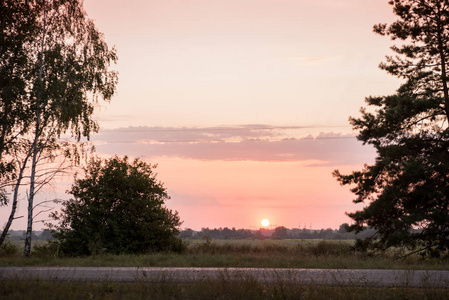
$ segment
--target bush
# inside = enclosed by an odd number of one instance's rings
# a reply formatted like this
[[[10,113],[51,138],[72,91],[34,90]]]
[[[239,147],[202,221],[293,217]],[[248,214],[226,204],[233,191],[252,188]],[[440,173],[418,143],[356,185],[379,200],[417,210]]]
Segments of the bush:
[[[20,252],[18,247],[10,242],[10,241],[5,240],[1,246],[0,247],[0,256],[3,257],[8,257],[15,256],[19,255],[19,251]]]
[[[318,256],[341,256],[348,255],[354,252],[353,247],[352,247],[346,243],[336,242],[331,242],[321,241],[317,243],[309,246],[309,250],[313,255]]]
[[[49,241],[46,243],[41,245],[35,244],[37,245],[34,245],[32,253],[33,253],[33,256],[41,258],[52,258],[59,257],[60,255],[60,243],[57,241]]]
[[[118,254],[133,253],[131,254],[164,251],[174,251],[179,252],[183,250],[183,245],[178,235],[181,222],[178,213],[165,207],[165,201],[169,199],[163,184],[157,180],[154,171],[155,165],[147,164],[139,159],[129,162],[127,157],[122,158],[114,157],[105,161],[99,158],[92,159],[85,169],[85,175],[83,179],[76,179],[69,193],[75,197],[65,203],[60,214],[53,214],[54,219],[60,222],[55,228],[54,237],[59,240],[62,253],[69,255],[92,255],[105,253]]]

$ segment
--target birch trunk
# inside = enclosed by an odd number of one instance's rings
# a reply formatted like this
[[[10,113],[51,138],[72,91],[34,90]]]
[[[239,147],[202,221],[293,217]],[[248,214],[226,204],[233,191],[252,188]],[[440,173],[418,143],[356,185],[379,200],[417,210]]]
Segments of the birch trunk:
[[[11,212],[7,222],[0,237],[0,246],[1,246],[6,238],[7,235],[10,227],[12,223],[15,218],[15,214],[17,209],[18,198],[18,194],[22,179],[23,179],[23,174],[27,164],[27,162],[30,156],[30,153],[28,153],[23,162],[19,172],[19,175],[15,184],[13,198]]]
[[[27,228],[25,239],[24,257],[29,257],[31,253],[32,231],[35,188],[36,167],[38,152],[39,152],[38,145],[39,139],[41,134],[43,134],[40,127],[41,117],[41,102],[43,83],[43,74],[44,52],[44,47],[46,31],[46,1],[44,1],[44,21],[40,54],[39,86],[37,98],[36,109],[36,122],[35,127],[34,140],[32,146],[32,161],[30,179],[30,185],[28,201]]]

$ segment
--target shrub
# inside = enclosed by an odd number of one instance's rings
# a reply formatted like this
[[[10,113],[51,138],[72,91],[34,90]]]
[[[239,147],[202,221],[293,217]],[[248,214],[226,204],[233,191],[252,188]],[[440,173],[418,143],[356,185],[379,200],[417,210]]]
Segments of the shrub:
[[[105,160],[98,158],[92,159],[85,169],[85,175],[83,179],[76,179],[69,193],[75,197],[65,203],[61,213],[53,214],[54,219],[60,222],[55,228],[54,237],[60,241],[62,253],[70,255],[86,255],[106,253],[116,254],[133,253],[143,253],[161,251],[182,251],[183,245],[178,235],[181,222],[178,213],[165,207],[165,202],[169,197],[162,183],[158,181],[153,170],[156,166],[144,162],[139,159],[129,162],[127,157],[122,158],[115,157]]]
[[[57,241],[52,240],[40,245],[38,244],[34,245],[32,253],[33,253],[33,256],[41,258],[52,258],[59,257],[60,255],[60,243]]]
[[[10,242],[10,241],[5,240],[3,243],[0,247],[0,256],[4,257],[17,256],[19,253],[20,252],[18,247]]]

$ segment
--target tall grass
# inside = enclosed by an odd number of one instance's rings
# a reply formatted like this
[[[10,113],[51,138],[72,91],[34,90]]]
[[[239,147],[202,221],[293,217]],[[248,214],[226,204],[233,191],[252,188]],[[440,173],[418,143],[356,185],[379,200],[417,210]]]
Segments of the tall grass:
[[[3,281],[0,291],[0,299],[22,300],[27,299],[63,299],[67,300],[76,299],[130,299],[134,300],[143,299],[336,299],[445,299],[449,299],[449,289],[440,288],[434,289],[402,287],[392,288],[358,287],[307,285],[289,285],[281,283],[268,285],[259,282],[249,277],[236,281],[224,277],[214,280],[206,280],[202,282],[185,284],[159,283],[148,283],[144,282],[126,283],[102,282],[98,283],[68,282],[24,281],[19,280]]]
[[[280,240],[248,241],[240,242],[231,241],[227,242],[222,240],[217,242],[211,241],[192,243],[187,247],[186,253],[189,254],[268,254],[295,255],[318,256],[349,256],[354,254],[355,252],[352,246],[347,242],[333,242],[321,240],[317,242],[303,242],[301,241],[295,242]]]
[[[21,257],[22,251],[14,250],[14,245],[9,244],[5,249],[0,248],[0,266],[94,266],[127,267],[244,267],[277,268],[327,268],[350,269],[354,268],[367,269],[432,269],[449,270],[449,260],[439,259],[426,259],[416,255],[396,261],[394,251],[385,253],[381,256],[369,256],[364,253],[355,251],[351,243],[334,241],[261,240],[214,240],[190,241],[184,253],[180,254],[170,253],[151,253],[144,255],[112,255],[108,254],[86,257],[64,257],[58,251],[57,244],[37,245],[33,250],[31,258],[25,259]]]

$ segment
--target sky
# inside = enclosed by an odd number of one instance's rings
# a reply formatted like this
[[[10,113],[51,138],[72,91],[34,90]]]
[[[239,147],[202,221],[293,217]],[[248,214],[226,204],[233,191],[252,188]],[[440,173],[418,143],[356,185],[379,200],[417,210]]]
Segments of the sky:
[[[347,173],[375,160],[375,150],[357,141],[348,120],[350,116],[357,117],[366,97],[393,94],[401,82],[377,68],[390,52],[391,41],[372,32],[375,23],[390,23],[396,19],[387,0],[97,0],[83,0],[88,15],[104,35],[106,42],[117,49],[119,63],[111,67],[120,73],[116,94],[110,103],[100,102],[95,117],[102,128],[92,139],[98,154],[104,157],[115,155],[137,157],[157,165],[158,179],[163,182],[171,198],[166,205],[179,212],[184,227],[199,230],[203,227],[259,228],[261,219],[269,219],[272,225],[293,228],[335,228],[351,220],[344,214],[362,208],[352,203],[353,196],[347,186],[341,187],[331,173],[335,168]],[[41,195],[42,199],[62,194],[68,185],[66,178]],[[25,229],[25,220],[17,219],[13,225],[13,229]],[[0,208],[0,215],[6,216],[9,208]],[[24,200],[20,205],[23,212],[25,206]]]

